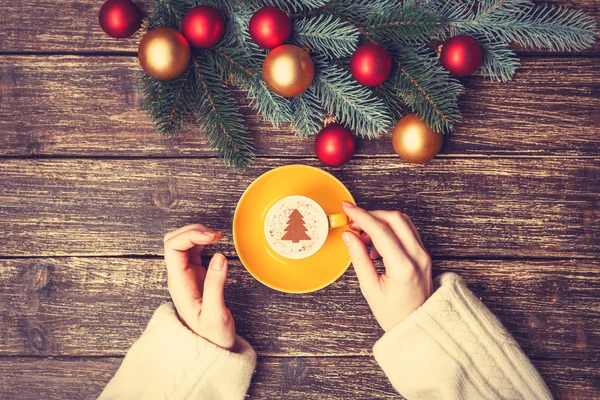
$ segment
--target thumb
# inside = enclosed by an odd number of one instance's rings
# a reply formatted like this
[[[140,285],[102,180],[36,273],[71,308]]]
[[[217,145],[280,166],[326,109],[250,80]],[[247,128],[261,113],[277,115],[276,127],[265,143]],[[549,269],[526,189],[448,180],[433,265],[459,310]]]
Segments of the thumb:
[[[203,308],[208,310],[215,311],[225,308],[224,297],[224,289],[227,273],[227,259],[222,254],[216,253],[212,258],[209,264],[204,282],[203,301]]]
[[[379,289],[379,275],[368,253],[366,246],[354,232],[347,231],[342,233],[342,238],[348,249],[353,266],[359,281],[362,292],[365,297],[374,290]]]

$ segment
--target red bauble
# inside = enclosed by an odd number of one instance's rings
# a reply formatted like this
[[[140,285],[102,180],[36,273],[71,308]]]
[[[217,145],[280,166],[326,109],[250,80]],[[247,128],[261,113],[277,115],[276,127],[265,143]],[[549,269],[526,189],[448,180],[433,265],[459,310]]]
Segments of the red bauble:
[[[107,0],[100,9],[99,14],[99,23],[104,32],[110,36],[116,38],[125,38],[130,36],[140,28],[142,19],[140,11],[136,5],[129,0]]]
[[[182,22],[182,33],[191,45],[198,48],[209,48],[215,46],[222,38],[225,32],[225,22],[221,14],[214,8],[207,6],[199,6],[193,8],[186,13]]]
[[[480,45],[472,37],[465,35],[460,35],[451,38],[444,43],[440,56],[440,60],[445,69],[449,71],[453,75],[457,77],[462,77],[467,76],[475,72],[479,67],[482,61],[482,53]]]
[[[365,44],[355,50],[350,60],[350,71],[358,83],[367,86],[376,86],[384,82],[390,74],[392,69],[392,60],[388,52],[383,48],[375,44]]]
[[[314,146],[315,152],[319,159],[324,163],[331,166],[336,166],[344,164],[350,160],[354,154],[355,150],[355,138],[349,130],[338,124],[333,124],[326,127],[319,132],[315,139]]]
[[[254,13],[249,22],[249,33],[255,43],[261,47],[269,49],[279,46],[289,38],[291,31],[291,22],[289,16],[283,11],[274,7],[264,7]]]

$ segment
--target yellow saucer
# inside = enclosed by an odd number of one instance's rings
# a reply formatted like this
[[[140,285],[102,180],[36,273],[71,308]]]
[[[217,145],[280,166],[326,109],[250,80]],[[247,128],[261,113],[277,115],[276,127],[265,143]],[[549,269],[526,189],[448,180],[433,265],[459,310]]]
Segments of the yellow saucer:
[[[271,170],[257,178],[245,191],[238,202],[233,221],[233,237],[237,253],[245,268],[258,280],[267,286],[280,291],[291,293],[305,293],[321,289],[338,279],[350,265],[350,258],[346,247],[341,238],[341,233],[349,228],[345,226],[329,230],[329,234],[323,247],[313,255],[305,259],[295,260],[282,257],[273,251],[265,239],[263,227],[268,210],[279,200],[289,195],[302,195],[313,199],[322,207],[327,215],[343,213],[342,202],[347,201],[354,203],[354,199],[346,187],[332,175],[318,168],[301,165],[290,165]]]

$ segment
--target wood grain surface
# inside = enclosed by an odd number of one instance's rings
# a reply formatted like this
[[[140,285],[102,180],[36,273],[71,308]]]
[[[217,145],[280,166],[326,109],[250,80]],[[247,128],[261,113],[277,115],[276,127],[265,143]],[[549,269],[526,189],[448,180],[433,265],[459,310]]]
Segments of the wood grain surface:
[[[218,250],[229,256],[231,268],[225,295],[240,334],[251,342],[260,356],[249,395],[250,399],[400,399],[371,356],[372,345],[382,334],[362,297],[352,268],[326,289],[302,296],[274,292],[251,277],[237,260],[230,230],[236,202],[251,181],[273,167],[297,163],[323,167],[314,156],[313,138],[294,137],[287,125],[274,130],[253,112],[241,90],[233,94],[254,139],[259,161],[245,173],[234,173],[223,167],[196,128],[174,141],[157,135],[140,106],[136,50],[142,34],[118,41],[102,33],[96,18],[103,1],[43,0],[32,2],[0,1],[0,399],[95,399],[118,367],[129,346],[140,335],[156,306],[169,299],[162,256],[162,236],[169,230],[198,221],[225,232],[222,244],[207,249],[206,257]],[[512,83],[497,85],[478,76],[462,79],[467,91],[459,100],[464,119],[455,133],[447,137],[441,154],[426,167],[404,164],[394,155],[389,132],[375,141],[359,140],[357,156],[343,168],[326,168],[348,186],[359,204],[368,208],[399,209],[411,214],[434,258],[434,273],[457,272],[516,338],[558,399],[600,399],[600,151],[600,47],[600,42],[578,55],[515,48],[523,63]],[[593,0],[551,0],[543,3],[582,9],[600,20],[600,2]],[[143,0],[133,0],[148,12]]]
[[[232,173],[214,159],[108,160],[69,159],[0,159],[0,218],[1,256],[112,255],[162,255],[162,237],[168,231],[189,223],[203,223],[226,234],[221,249],[228,256],[235,255],[230,229],[235,207],[245,188],[259,175],[277,166],[298,163],[317,165],[313,160],[261,159],[246,173]],[[350,189],[359,205],[371,209],[399,209],[408,212],[422,231],[426,245],[434,256],[475,257],[558,257],[597,258],[599,251],[598,201],[600,196],[600,159],[511,158],[437,159],[425,167],[406,164],[395,158],[373,158],[352,161],[343,167],[328,169]]]
[[[37,258],[0,261],[0,355],[122,356],[141,333],[155,309],[168,299],[165,268],[162,259],[96,258]],[[435,274],[451,271],[459,273],[468,283],[476,295],[501,319],[530,357],[559,360],[565,353],[572,359],[597,359],[600,354],[600,269],[595,261],[501,261],[435,260]],[[369,355],[373,345],[382,333],[360,293],[356,277],[352,269],[336,282],[325,289],[306,296],[281,293],[268,288],[252,278],[237,260],[232,260],[226,292],[226,300],[236,320],[237,332],[250,341],[260,355],[281,356],[336,356]]]
[[[383,373],[372,358],[360,357],[259,357],[256,371],[249,392],[249,399],[287,399],[291,400],[324,399],[401,399],[391,386]],[[0,398],[27,400],[55,400],[70,399],[93,400],[97,397],[120,365],[121,358],[51,358],[12,357],[0,359]],[[589,363],[579,361],[533,360],[534,364],[539,370],[557,399],[594,399],[600,397],[599,371],[600,367],[597,361]]]
[[[139,73],[136,59],[131,57],[27,56],[2,56],[0,60],[0,156],[58,155],[79,156],[212,156],[216,153],[206,145],[202,132],[193,129],[178,140],[172,140],[158,135],[140,107],[141,98],[137,91]],[[480,78],[464,79],[468,91],[460,98],[463,120],[456,132],[447,137],[442,155],[525,155],[596,156],[600,154],[600,80],[600,64],[597,58],[526,58],[515,80],[507,84],[493,83]],[[294,137],[287,125],[275,130],[250,108],[244,92],[237,91],[236,96],[249,130],[255,139],[256,152],[259,156],[314,157],[313,138]],[[395,157],[389,131],[378,140],[359,140],[358,156],[386,155]]]
[[[104,1],[38,0],[34,2],[1,0],[0,5],[0,20],[4,22],[0,33],[0,51],[5,52],[86,52],[90,53],[107,52],[136,52],[141,36],[141,32],[137,32],[131,39],[115,39],[107,36],[101,29],[98,23],[98,11]],[[580,9],[596,17],[600,16],[600,6],[596,0],[550,0],[543,3],[561,6],[567,6]],[[151,3],[140,0],[134,0],[147,15]],[[600,47],[597,42],[592,48],[586,50],[583,54],[598,54]],[[527,49],[520,52],[533,52]]]

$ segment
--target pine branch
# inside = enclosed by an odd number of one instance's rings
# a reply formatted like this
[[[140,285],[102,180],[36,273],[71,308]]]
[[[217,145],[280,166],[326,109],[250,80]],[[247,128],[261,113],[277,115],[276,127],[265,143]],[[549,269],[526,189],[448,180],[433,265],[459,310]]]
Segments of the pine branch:
[[[394,69],[386,81],[385,81],[380,85],[373,88],[374,94],[378,97],[385,103],[386,107],[392,118],[395,121],[399,120],[403,115],[402,100],[398,94],[399,78],[400,73],[398,69]]]
[[[328,113],[334,115],[339,122],[353,130],[357,134],[363,137],[374,138],[387,129],[392,122],[383,101],[373,95],[372,91],[356,82],[349,72],[343,68],[329,61],[324,56],[314,56],[313,59],[317,72],[313,83],[316,97]]]
[[[235,30],[230,29],[217,48],[212,49],[207,52],[207,57],[214,70],[222,77],[224,81],[229,82],[242,89],[246,90],[251,103],[264,119],[276,127],[291,120],[291,112],[289,100],[273,93],[267,88],[262,79],[261,73],[262,63],[262,56],[254,56],[247,54],[237,41]]]
[[[183,18],[185,14],[192,6],[188,0],[154,0],[152,10],[147,22],[147,31],[159,27],[166,27],[179,30]]]
[[[426,6],[414,4],[414,1],[405,1],[402,5],[398,5],[395,9],[385,13],[373,14],[365,19],[363,27],[367,34],[377,42],[384,45],[387,43],[422,44],[433,38],[438,37],[443,31],[440,14],[436,11]]]
[[[300,136],[309,136],[317,134],[321,130],[323,122],[318,119],[323,117],[323,112],[317,98],[313,87],[311,86],[308,90],[301,94],[292,98],[291,101],[293,113],[291,123],[291,127],[293,132]]]
[[[196,95],[193,85],[190,85],[191,75],[191,67],[188,67],[182,75],[175,79],[167,81],[162,81],[152,77],[142,71],[142,81],[143,107],[146,111],[147,115],[153,122],[158,132],[162,134],[176,137],[185,128],[188,121],[194,114],[194,106]]]
[[[522,0],[482,0],[478,2],[458,0],[428,0],[428,6],[436,8],[442,15],[443,20],[447,25],[449,32],[452,36],[458,34],[483,35],[490,41],[503,41],[507,43],[514,42],[522,46],[539,49],[548,49],[554,51],[579,51],[591,46],[595,42],[596,32],[596,23],[594,19],[580,10],[573,10],[562,7],[544,6],[539,6],[530,1]]]
[[[481,47],[483,55],[482,63],[479,70],[482,74],[493,80],[500,82],[507,82],[511,80],[520,64],[519,60],[509,46],[503,42],[491,41],[484,37],[479,37],[475,37]]]
[[[319,52],[332,58],[340,58],[350,56],[356,48],[359,33],[357,29],[351,25],[330,15],[321,14],[311,17],[298,19],[293,22],[292,37],[292,42],[302,46],[306,45],[313,50]]]
[[[427,49],[423,48],[415,50],[410,48],[403,47],[394,49],[393,55],[398,70],[397,81],[398,94],[403,101],[410,106],[412,110],[420,115],[433,130],[440,132],[451,132],[460,118],[460,112],[457,102],[458,97],[464,90],[458,80],[450,76],[448,72],[439,64],[437,57]]]
[[[230,168],[244,170],[255,158],[253,151],[252,140],[249,136],[233,98],[219,76],[212,68],[208,67],[210,61],[200,53],[194,57],[192,67],[197,95],[196,123],[203,128],[206,133],[210,145],[217,150],[219,156],[224,159],[225,164]]]

